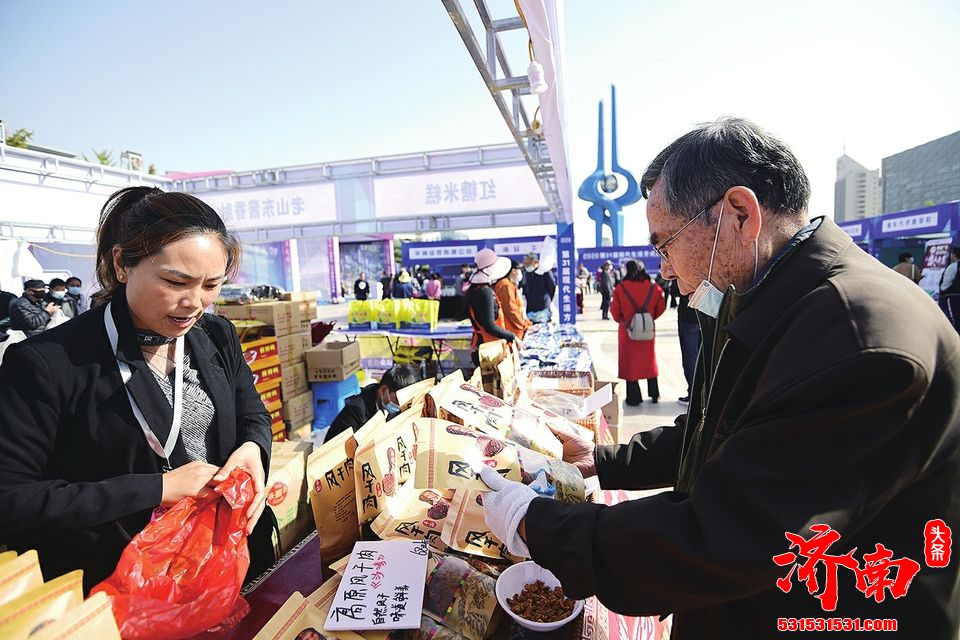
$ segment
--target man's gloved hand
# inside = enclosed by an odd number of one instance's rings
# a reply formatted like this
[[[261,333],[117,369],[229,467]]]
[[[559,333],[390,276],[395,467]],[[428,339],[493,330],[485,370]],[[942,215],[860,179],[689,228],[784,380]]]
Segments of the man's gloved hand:
[[[526,514],[529,504],[538,494],[527,486],[521,483],[505,479],[491,467],[485,466],[481,469],[480,477],[492,491],[483,496],[483,506],[485,522],[493,532],[507,547],[511,554],[522,557],[530,557],[529,549],[518,533],[518,528]]]

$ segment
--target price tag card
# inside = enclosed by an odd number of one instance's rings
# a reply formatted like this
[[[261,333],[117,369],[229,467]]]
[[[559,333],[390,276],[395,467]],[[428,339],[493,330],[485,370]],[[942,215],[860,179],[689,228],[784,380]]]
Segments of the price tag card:
[[[365,630],[420,629],[428,552],[427,541],[392,540],[386,541],[356,543],[329,612],[324,628],[330,631],[340,630],[361,631]]]

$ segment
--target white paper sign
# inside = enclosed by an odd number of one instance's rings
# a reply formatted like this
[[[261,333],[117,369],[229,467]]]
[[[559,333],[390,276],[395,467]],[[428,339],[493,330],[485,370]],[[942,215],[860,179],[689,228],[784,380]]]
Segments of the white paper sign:
[[[394,540],[388,541],[356,543],[330,610],[324,628],[329,631],[342,630],[361,631],[365,630],[416,629],[420,628],[428,552],[427,541]]]

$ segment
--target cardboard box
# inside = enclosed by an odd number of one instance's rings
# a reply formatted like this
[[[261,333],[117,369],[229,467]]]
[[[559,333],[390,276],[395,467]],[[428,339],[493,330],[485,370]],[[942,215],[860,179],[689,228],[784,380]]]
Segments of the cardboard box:
[[[279,301],[277,302],[262,302],[238,305],[218,305],[216,309],[217,314],[232,320],[256,320],[273,327],[277,335],[285,335],[299,330],[299,317],[294,324],[292,303]]]
[[[317,291],[295,291],[293,292],[285,292],[280,295],[280,299],[284,301],[311,301],[316,305],[317,295]]]
[[[305,363],[301,362],[296,364],[288,364],[283,366],[283,374],[281,384],[281,389],[284,400],[288,400],[300,395],[308,391],[309,387],[307,376],[307,371]]]
[[[360,369],[360,353],[359,342],[324,342],[306,352],[307,379],[311,382],[323,382],[339,380],[345,380]]]
[[[261,361],[279,355],[278,346],[278,340],[274,337],[265,337],[253,341],[241,343],[241,349],[243,352],[244,358],[248,365],[256,361]]]
[[[552,370],[531,370],[529,374],[528,390],[549,389],[563,391],[587,390],[592,392],[594,388],[593,376],[589,372]]]
[[[261,391],[258,386],[258,390],[261,400],[265,406],[281,401],[281,381],[278,380],[268,384]]]
[[[612,394],[612,399],[601,408],[602,413],[608,425],[612,430],[621,424],[623,417],[623,401],[625,397],[625,382],[621,380],[601,381],[599,380],[594,383],[595,389],[599,390],[606,385],[610,385]]]
[[[304,348],[305,342],[304,337],[302,333],[294,333],[276,338],[278,356],[283,365],[299,363],[303,361],[306,349]]]
[[[302,425],[306,423],[312,423],[314,416],[314,408],[313,395],[312,391],[308,390],[306,392],[291,397],[283,401],[283,412],[285,421],[292,425]]]
[[[288,429],[288,435],[291,440],[311,442],[312,427],[312,423],[308,423],[303,425],[298,426],[291,424]]]
[[[259,393],[263,393],[282,380],[281,364],[278,357],[274,357],[256,361],[249,367],[253,374],[256,388]]]

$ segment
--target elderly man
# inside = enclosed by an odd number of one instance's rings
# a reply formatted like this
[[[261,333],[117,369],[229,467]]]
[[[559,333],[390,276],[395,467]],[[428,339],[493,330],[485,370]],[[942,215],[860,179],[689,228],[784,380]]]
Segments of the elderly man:
[[[807,221],[809,182],[790,148],[755,125],[741,119],[725,119],[699,127],[671,144],[649,165],[641,181],[651,235],[666,277],[676,280],[697,311],[704,339],[687,414],[670,426],[637,435],[625,446],[600,446],[567,438],[563,457],[608,488],[670,490],[611,507],[594,504],[569,505],[538,497],[527,487],[484,469],[481,475],[495,490],[483,500],[488,525],[516,552],[555,572],[568,595],[578,598],[595,595],[612,610],[629,615],[674,614],[674,638],[773,638],[799,628],[851,630],[869,619],[891,619],[898,630],[884,637],[956,638],[960,621],[960,586],[956,540],[960,526],[960,339],[924,292],[859,249],[828,217]],[[944,547],[953,546],[953,556],[944,568]]]

